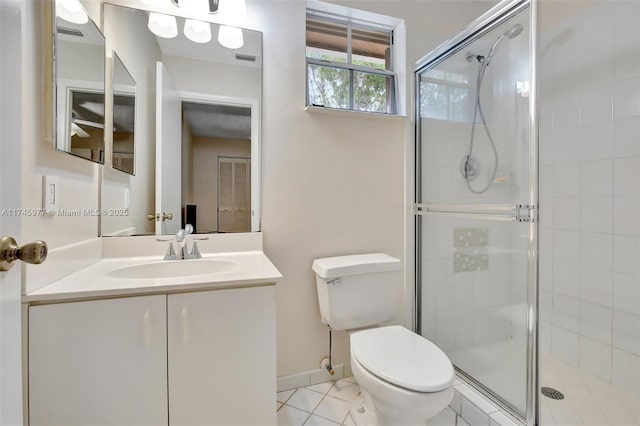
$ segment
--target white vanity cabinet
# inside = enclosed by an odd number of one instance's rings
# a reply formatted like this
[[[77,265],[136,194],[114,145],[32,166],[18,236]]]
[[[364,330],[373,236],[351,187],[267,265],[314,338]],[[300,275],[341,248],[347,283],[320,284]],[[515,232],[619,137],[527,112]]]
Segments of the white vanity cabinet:
[[[166,295],[148,296],[34,306],[29,308],[29,416],[31,425],[63,425],[67,426],[104,425],[167,425]]]
[[[169,425],[276,425],[274,398],[276,391],[275,322],[275,286],[221,291],[168,295]]]
[[[29,310],[29,412],[31,426],[50,425],[154,425],[276,425],[274,402],[276,387],[275,332],[275,285],[261,286],[90,301],[31,306]]]

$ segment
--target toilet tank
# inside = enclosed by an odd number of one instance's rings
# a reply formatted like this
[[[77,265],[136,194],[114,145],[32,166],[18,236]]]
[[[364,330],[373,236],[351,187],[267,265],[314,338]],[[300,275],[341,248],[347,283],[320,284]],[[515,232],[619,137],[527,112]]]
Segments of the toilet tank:
[[[334,330],[343,330],[374,326],[390,320],[395,316],[399,307],[401,294],[401,261],[384,253],[372,253],[316,259],[313,263],[312,268],[316,274],[316,281],[322,322],[328,325]]]

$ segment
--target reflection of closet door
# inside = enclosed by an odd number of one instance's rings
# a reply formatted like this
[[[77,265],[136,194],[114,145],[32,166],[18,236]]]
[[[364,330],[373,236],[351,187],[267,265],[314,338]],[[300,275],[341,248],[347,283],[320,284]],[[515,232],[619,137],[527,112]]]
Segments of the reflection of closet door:
[[[251,202],[251,175],[250,159],[246,158],[224,157],[218,157],[218,232],[250,232],[251,228]]]

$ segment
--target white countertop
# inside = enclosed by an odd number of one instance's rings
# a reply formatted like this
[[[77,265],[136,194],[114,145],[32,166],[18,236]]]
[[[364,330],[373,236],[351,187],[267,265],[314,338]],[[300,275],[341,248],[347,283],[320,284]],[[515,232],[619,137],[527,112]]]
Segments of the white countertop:
[[[196,275],[162,278],[115,278],[108,274],[115,270],[132,266],[160,262],[164,262],[160,256],[118,258],[107,258],[58,280],[22,297],[24,303],[77,300],[91,298],[141,295],[151,293],[168,293],[212,289],[243,287],[255,285],[274,284],[282,276],[262,251],[244,251],[227,253],[203,254],[203,259],[222,260],[235,263],[234,267],[228,270]],[[182,260],[178,262],[199,262],[195,260]]]

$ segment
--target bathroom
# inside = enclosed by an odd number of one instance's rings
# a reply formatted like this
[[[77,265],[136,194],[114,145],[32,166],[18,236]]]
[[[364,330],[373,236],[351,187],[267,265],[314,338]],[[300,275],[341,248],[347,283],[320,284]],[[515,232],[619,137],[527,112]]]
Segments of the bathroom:
[[[638,168],[631,165],[638,162],[640,46],[638,1],[583,2],[537,1],[539,89],[539,282],[539,385],[555,388],[565,394],[565,400],[553,401],[541,396],[539,424],[637,424],[640,362],[638,258]],[[247,1],[247,20],[242,26],[262,33],[262,90],[260,110],[260,226],[264,252],[283,277],[276,281],[277,388],[284,392],[287,380],[301,388],[299,378],[322,373],[320,362],[328,356],[328,333],[320,318],[314,272],[310,269],[314,259],[347,254],[382,252],[402,260],[403,305],[392,322],[413,329],[415,308],[414,149],[414,74],[421,59],[497,4],[490,1],[335,1],[327,2],[394,18],[404,24],[405,66],[394,69],[406,88],[398,92],[398,117],[336,111],[305,110],[305,81],[304,50],[306,1]],[[52,149],[51,104],[41,98],[52,90],[41,79],[52,61],[34,41],[45,39],[36,2],[2,1],[2,84],[0,208],[42,208],[43,175],[57,178],[57,208],[70,211],[101,208],[100,189],[106,167]],[[28,333],[20,328],[25,306],[20,303],[36,267],[27,266],[0,273],[2,302],[2,378],[0,417],[2,424],[21,424],[29,417],[22,411],[28,398],[22,375],[23,343]],[[50,247],[50,258],[38,268],[54,267],[55,261],[85,266],[101,253],[82,249],[95,243],[100,224],[97,216],[1,216],[0,235],[12,236],[20,243],[44,239]],[[332,362],[348,376],[349,338],[344,331],[333,333]],[[82,1],[91,18],[101,27],[102,2]],[[565,383],[567,365],[595,386],[594,390],[575,380]],[[501,45],[495,61],[515,43],[525,43],[530,26],[520,36]],[[458,417],[447,411],[443,419],[474,424],[466,414],[464,404]],[[480,50],[486,50],[501,32],[488,34]],[[153,254],[163,256],[167,243],[153,243]],[[142,2],[122,1],[106,2],[148,9]],[[299,423],[333,420],[308,414]],[[79,258],[55,255],[72,246]],[[601,105],[611,105],[609,119],[602,119]],[[603,385],[614,382],[616,398]],[[428,318],[427,304],[423,304],[422,321]],[[526,351],[516,361],[526,365]],[[104,238],[106,244],[118,244],[115,238]],[[422,296],[429,294],[428,275]],[[528,278],[522,274],[521,285],[526,287]],[[463,395],[465,401],[476,401],[473,396]],[[526,170],[526,162],[512,169]],[[450,167],[458,169],[460,157]]]

